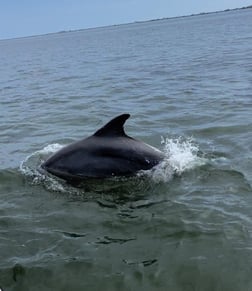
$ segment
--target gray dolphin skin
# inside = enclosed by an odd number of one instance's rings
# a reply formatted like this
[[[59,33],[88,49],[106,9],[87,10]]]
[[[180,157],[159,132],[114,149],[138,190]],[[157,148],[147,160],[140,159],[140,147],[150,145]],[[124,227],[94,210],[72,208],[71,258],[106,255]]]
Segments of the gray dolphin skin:
[[[131,176],[141,170],[148,170],[155,166],[163,160],[164,154],[157,149],[151,146],[126,135],[124,131],[124,124],[131,114],[122,114],[113,119],[93,134],[93,135],[64,147],[46,160],[41,166],[45,170],[50,173],[67,181],[80,181],[87,178],[107,178],[115,176]]]

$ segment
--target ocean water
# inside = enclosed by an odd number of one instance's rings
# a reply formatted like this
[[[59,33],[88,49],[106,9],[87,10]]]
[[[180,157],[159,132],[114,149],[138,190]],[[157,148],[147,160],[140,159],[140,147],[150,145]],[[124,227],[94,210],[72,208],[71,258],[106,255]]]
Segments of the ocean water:
[[[164,290],[222,290],[252,290],[252,134],[252,9],[243,10],[93,29],[0,41],[0,287],[4,290]],[[112,118],[122,113],[130,113],[131,117],[125,124],[126,133],[165,151],[166,160],[154,170],[132,178],[88,181],[82,188],[74,188],[51,176],[42,174],[37,170],[41,162],[62,146],[91,134]]]

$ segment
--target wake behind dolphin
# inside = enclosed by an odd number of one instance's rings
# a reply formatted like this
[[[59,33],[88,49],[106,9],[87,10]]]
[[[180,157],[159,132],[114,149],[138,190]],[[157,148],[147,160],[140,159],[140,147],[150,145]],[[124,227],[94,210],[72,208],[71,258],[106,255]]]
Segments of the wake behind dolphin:
[[[71,144],[63,148],[50,157],[40,166],[48,172],[69,182],[79,182],[86,178],[107,178],[115,176],[130,176],[135,174],[141,170],[149,170],[161,162],[164,158],[164,154],[157,149],[141,141],[139,141],[125,134],[124,129],[124,124],[131,114],[123,114],[116,117],[94,133],[93,135]]]

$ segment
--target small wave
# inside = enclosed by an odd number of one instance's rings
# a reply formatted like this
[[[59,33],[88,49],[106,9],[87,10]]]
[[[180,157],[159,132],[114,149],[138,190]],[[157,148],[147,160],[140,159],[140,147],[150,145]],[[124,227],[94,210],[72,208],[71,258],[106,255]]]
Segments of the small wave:
[[[165,154],[165,159],[159,164],[150,171],[146,171],[151,178],[156,182],[168,182],[172,179],[174,175],[180,175],[184,172],[189,170],[203,165],[206,163],[206,159],[199,156],[199,147],[194,143],[192,139],[184,139],[181,137],[173,139],[161,137],[161,143],[163,146],[163,150]]]
[[[21,173],[31,179],[31,183],[34,185],[44,184],[49,190],[59,191],[61,192],[65,192],[64,186],[57,180],[49,176],[41,170],[39,170],[42,163],[48,156],[49,155],[61,149],[64,146],[57,143],[55,143],[44,147],[43,149],[36,151],[33,153],[29,155],[20,163],[20,167],[19,168]]]

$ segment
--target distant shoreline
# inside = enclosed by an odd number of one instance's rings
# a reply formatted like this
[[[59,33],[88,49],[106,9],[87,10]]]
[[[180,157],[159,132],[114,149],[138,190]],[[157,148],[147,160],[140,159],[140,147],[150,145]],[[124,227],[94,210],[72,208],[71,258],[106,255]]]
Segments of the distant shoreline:
[[[36,35],[25,36],[9,38],[4,39],[0,39],[0,41],[12,40],[28,38],[38,37],[56,34],[61,34],[71,32],[76,32],[88,30],[110,27],[115,27],[119,26],[126,25],[141,23],[145,23],[158,21],[174,19],[192,17],[193,17],[212,14],[223,13],[232,11],[248,9],[252,9],[252,5],[251,5],[239,8],[227,9],[218,11],[208,12],[203,12],[187,15],[178,16],[166,17],[154,19],[147,20],[137,21],[126,23],[116,24],[101,26],[85,28],[76,29],[72,30],[65,30],[54,32],[45,33]]]
[[[252,5],[249,5],[249,6],[238,8],[228,9],[217,11],[207,12],[203,12],[187,15],[180,16],[166,17],[162,18],[154,19],[143,21],[136,21],[132,23],[139,23],[150,22],[164,20],[174,19],[181,18],[191,17],[204,15],[213,14],[228,12],[232,11],[248,9],[252,9]]]

